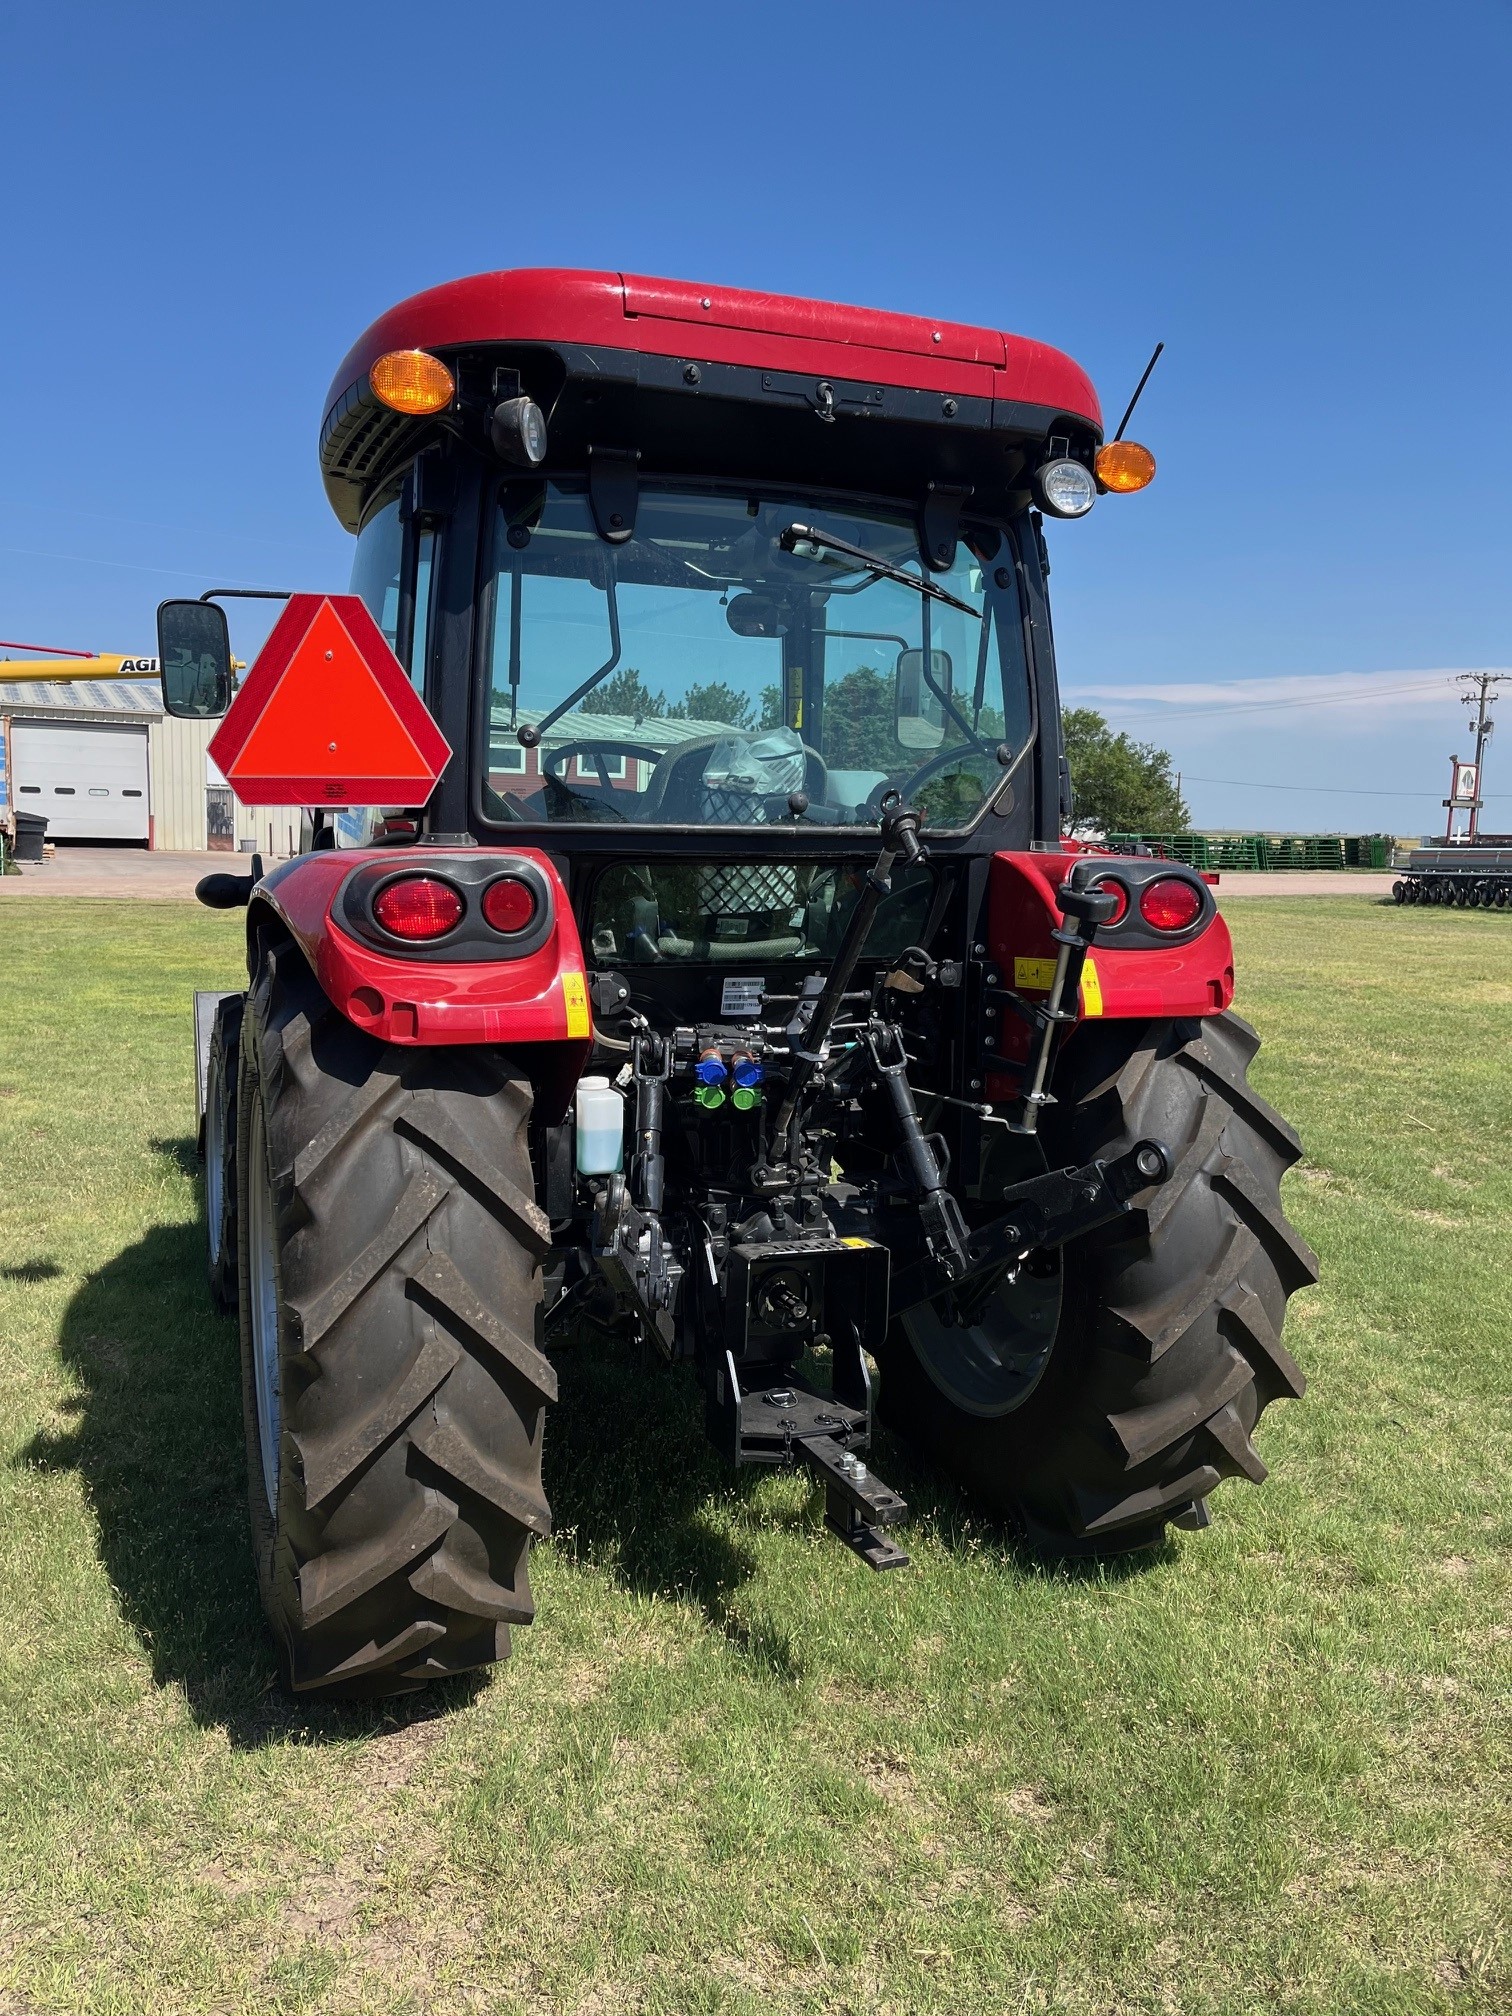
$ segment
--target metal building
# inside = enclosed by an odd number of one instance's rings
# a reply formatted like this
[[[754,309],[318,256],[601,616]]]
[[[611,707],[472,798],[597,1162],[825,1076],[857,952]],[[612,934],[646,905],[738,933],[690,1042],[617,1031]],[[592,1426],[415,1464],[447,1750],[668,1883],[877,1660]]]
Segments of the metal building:
[[[256,845],[271,855],[296,851],[298,813],[237,808],[205,753],[217,723],[166,717],[155,683],[124,680],[7,683],[0,679],[0,819],[9,827],[11,812],[28,811],[47,817],[49,840],[117,841],[177,852]]]

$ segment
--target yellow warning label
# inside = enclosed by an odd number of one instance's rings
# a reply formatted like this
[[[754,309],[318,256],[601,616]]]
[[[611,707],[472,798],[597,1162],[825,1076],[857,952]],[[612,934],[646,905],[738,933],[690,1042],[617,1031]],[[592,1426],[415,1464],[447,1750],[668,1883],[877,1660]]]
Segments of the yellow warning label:
[[[1016,989],[1030,988],[1047,991],[1053,986],[1056,967],[1054,959],[1016,957],[1014,961],[1014,984]]]
[[[1099,975],[1092,957],[1088,956],[1084,962],[1080,987],[1082,1011],[1085,1017],[1096,1017],[1104,1015],[1104,1007]]]
[[[566,1013],[566,1033],[568,1038],[587,1038],[592,1031],[587,1000],[585,977],[582,972],[566,972],[560,977]]]
[[[855,1236],[845,1236],[838,1242],[846,1247],[867,1249],[872,1247],[875,1243],[867,1239]]]

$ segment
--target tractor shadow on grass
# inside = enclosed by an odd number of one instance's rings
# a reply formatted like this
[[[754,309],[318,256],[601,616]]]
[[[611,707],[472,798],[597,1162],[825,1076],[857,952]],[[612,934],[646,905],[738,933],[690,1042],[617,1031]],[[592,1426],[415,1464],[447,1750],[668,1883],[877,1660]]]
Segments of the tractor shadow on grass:
[[[736,1593],[759,1571],[755,1551],[719,1529],[717,1508],[746,1506],[772,1472],[753,1467],[734,1474],[703,1433],[701,1392],[690,1370],[662,1366],[584,1326],[551,1348],[561,1396],[548,1418],[544,1475],[559,1548],[609,1574],[634,1593],[692,1603],[752,1661],[787,1681],[802,1676],[803,1656],[788,1637],[767,1623],[745,1621]],[[1017,1579],[1108,1583],[1132,1580],[1173,1557],[1173,1546],[1098,1559],[1046,1556],[1031,1550],[1010,1524],[977,1506],[922,1454],[879,1425],[872,1456],[878,1472],[908,1500],[911,1517],[899,1538],[993,1560]],[[836,1542],[833,1551],[836,1578],[869,1573]],[[817,1524],[821,1504],[817,1490],[787,1524]],[[928,1574],[927,1564],[900,1572]],[[809,1368],[823,1384],[828,1372]]]
[[[668,1369],[635,1346],[603,1337],[585,1326],[551,1349],[561,1394],[547,1421],[545,1482],[558,1548],[610,1575],[633,1592],[694,1604],[748,1659],[784,1680],[798,1677],[798,1660],[787,1637],[741,1616],[735,1593],[757,1572],[756,1553],[721,1530],[709,1513],[721,1504],[748,1499],[763,1473],[746,1470],[735,1474],[703,1435],[701,1391],[689,1369]]]
[[[472,1675],[396,1700],[350,1705],[291,1702],[276,1682],[273,1648],[260,1610],[250,1547],[236,1326],[213,1314],[205,1281],[203,1227],[197,1223],[156,1227],[86,1279],[64,1314],[59,1349],[80,1390],[63,1409],[64,1425],[41,1431],[18,1460],[34,1467],[79,1473],[93,1514],[98,1550],[123,1615],[150,1659],[155,1684],[180,1687],[198,1723],[224,1727],[235,1747],[348,1740],[431,1718],[472,1698],[485,1682]]]
[[[95,1523],[99,1554],[126,1621],[150,1658],[155,1685],[179,1687],[199,1724],[224,1727],[236,1747],[350,1740],[433,1718],[469,1701],[488,1683],[485,1672],[370,1706],[292,1702],[279,1688],[251,1560],[236,1326],[213,1313],[204,1279],[204,1228],[192,1223],[157,1226],[86,1279],[63,1315],[59,1349],[80,1390],[63,1408],[64,1424],[40,1432],[18,1460],[33,1467],[80,1474]],[[560,1548],[608,1572],[629,1589],[694,1604],[747,1660],[783,1681],[801,1676],[803,1657],[780,1627],[744,1615],[738,1592],[758,1571],[758,1556],[720,1516],[721,1506],[742,1509],[762,1487],[765,1472],[731,1470],[703,1435],[701,1394],[691,1374],[644,1361],[634,1349],[585,1334],[553,1352],[562,1394],[547,1426],[546,1481]],[[985,1552],[1024,1577],[1125,1579],[1161,1561],[1160,1552],[1095,1563],[1048,1563],[1019,1546],[1008,1529],[974,1509],[940,1473],[883,1431],[876,1448],[876,1467],[910,1500],[914,1533],[950,1550]],[[835,1543],[835,1576],[866,1574]],[[181,1165],[195,1152],[186,1140],[156,1144]],[[56,1270],[43,1263],[16,1272],[40,1281]],[[816,1502],[796,1517],[816,1519]]]

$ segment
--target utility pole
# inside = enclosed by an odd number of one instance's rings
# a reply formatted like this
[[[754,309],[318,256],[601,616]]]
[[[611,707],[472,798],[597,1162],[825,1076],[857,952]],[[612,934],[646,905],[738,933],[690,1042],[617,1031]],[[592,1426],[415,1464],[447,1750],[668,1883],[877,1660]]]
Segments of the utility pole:
[[[1497,696],[1496,688],[1512,682],[1512,675],[1501,671],[1458,674],[1453,683],[1467,689],[1462,695],[1463,704],[1476,711],[1472,726],[1476,737],[1474,761],[1476,782],[1472,799],[1459,801],[1459,805],[1468,811],[1468,827],[1464,838],[1471,843],[1478,838],[1480,813],[1484,803],[1484,759],[1486,744],[1495,726],[1490,712]],[[1449,802],[1449,825],[1447,837],[1452,838],[1455,798]]]

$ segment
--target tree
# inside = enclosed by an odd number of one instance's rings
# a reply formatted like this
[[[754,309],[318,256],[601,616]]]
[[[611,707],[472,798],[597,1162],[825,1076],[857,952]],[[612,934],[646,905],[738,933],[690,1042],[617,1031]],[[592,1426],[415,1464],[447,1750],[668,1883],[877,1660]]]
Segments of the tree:
[[[898,767],[901,754],[894,731],[893,682],[871,667],[861,664],[826,689],[824,700],[824,743],[826,760],[830,768],[892,771]]]
[[[681,698],[670,704],[664,691],[651,691],[638,668],[624,667],[609,676],[587,695],[579,711],[596,715],[625,715],[637,721],[649,719],[689,719],[728,723],[738,729],[753,727],[755,712],[750,699],[723,681],[690,684]]]
[[[665,709],[669,718],[699,720],[727,723],[739,729],[749,729],[754,725],[755,713],[750,699],[723,681],[690,684],[682,698]]]
[[[623,715],[639,720],[646,718],[664,718],[669,712],[664,692],[651,693],[637,668],[625,667],[610,675],[587,695],[580,710],[594,714]]]
[[[1073,784],[1074,809],[1069,828],[1076,834],[1186,831],[1190,818],[1173,775],[1170,753],[1151,744],[1135,742],[1124,732],[1114,733],[1103,716],[1088,707],[1062,710],[1062,731]]]

